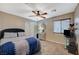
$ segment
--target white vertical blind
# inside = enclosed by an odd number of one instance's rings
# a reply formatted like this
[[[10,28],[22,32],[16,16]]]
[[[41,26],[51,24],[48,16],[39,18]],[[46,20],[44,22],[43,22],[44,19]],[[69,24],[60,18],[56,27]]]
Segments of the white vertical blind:
[[[55,21],[54,24],[54,32],[60,33],[61,31],[61,27],[60,29],[61,24],[60,21]]]
[[[66,28],[66,31],[69,27],[69,23],[70,25],[69,20],[64,20],[60,22],[62,23],[61,26],[62,26],[61,29],[62,27],[61,32],[63,33]]]
[[[65,29],[68,29],[69,27],[69,23],[70,25],[69,20],[63,20],[61,21],[54,21],[54,32],[59,33],[63,33]]]

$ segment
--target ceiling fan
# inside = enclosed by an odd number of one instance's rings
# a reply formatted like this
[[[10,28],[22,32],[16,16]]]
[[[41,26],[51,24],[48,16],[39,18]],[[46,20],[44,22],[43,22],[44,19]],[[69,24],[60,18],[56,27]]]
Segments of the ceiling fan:
[[[37,16],[45,19],[47,17],[43,16],[49,14],[47,12],[41,13],[41,11],[37,10],[39,11],[33,11],[31,12],[35,14],[36,15],[32,15],[28,17],[36,17]]]

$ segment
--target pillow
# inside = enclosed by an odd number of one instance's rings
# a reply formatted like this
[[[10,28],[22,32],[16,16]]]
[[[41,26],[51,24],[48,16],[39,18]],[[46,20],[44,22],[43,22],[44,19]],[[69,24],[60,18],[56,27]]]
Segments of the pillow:
[[[10,32],[12,33],[5,32],[4,34],[4,38],[13,38],[17,37],[17,33],[14,33]]]
[[[25,36],[25,32],[18,32],[19,37],[24,36]]]

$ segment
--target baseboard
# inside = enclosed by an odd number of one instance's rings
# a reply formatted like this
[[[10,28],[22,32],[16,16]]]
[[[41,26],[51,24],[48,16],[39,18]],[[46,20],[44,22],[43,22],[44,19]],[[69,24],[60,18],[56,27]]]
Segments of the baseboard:
[[[64,43],[54,41],[46,40],[44,40],[50,42],[54,43],[52,42],[59,44],[63,44],[64,46]]]

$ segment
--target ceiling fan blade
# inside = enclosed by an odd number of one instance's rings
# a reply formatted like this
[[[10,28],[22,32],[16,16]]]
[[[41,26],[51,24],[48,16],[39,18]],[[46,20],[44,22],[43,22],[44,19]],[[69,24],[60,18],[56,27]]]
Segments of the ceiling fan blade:
[[[34,11],[31,11],[35,14],[38,14]]]
[[[45,13],[41,14],[42,15],[47,15],[46,11]]]
[[[28,16],[31,17],[35,17],[37,15],[30,15],[32,16]]]
[[[47,17],[41,16],[40,17],[45,19]]]

